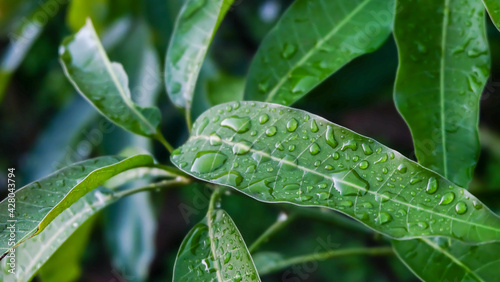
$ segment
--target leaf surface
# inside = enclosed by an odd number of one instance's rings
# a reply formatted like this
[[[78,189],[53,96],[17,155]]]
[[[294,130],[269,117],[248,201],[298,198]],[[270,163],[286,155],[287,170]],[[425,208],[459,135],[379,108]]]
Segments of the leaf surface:
[[[166,56],[165,73],[165,81],[168,94],[173,103],[177,106],[185,109],[188,117],[190,113],[192,100],[198,76],[210,44],[219,25],[234,0],[187,0],[183,6],[177,19]]]
[[[57,171],[48,176],[21,188],[15,192],[15,206],[14,217],[10,218],[10,213],[4,212],[0,214],[0,248],[3,257],[7,251],[31,237],[40,233],[57,216],[90,191],[100,185],[113,176],[130,169],[153,164],[153,158],[148,155],[137,155],[129,158],[113,157],[109,156],[92,159],[77,163]],[[16,235],[15,245],[9,244],[10,232],[8,227],[14,222],[10,220],[15,220]],[[9,198],[5,198],[0,204],[0,208],[6,212],[9,208]]]
[[[132,101],[130,91],[128,85],[128,78],[121,64],[110,62],[90,21],[88,21],[86,25],[76,34],[67,38],[60,47],[60,61],[65,71],[66,75],[80,93],[99,111],[106,117],[123,128],[137,134],[149,137],[158,137],[159,133],[158,126],[161,118],[159,109],[152,107],[142,107],[138,106]]]
[[[257,271],[247,248],[238,230],[230,216],[224,210],[214,210],[201,222],[194,226],[182,243],[177,256],[174,271],[173,281],[260,281]]]
[[[460,2],[447,0],[431,1],[412,1],[404,0],[398,2],[398,12],[395,22],[395,37],[399,52],[400,61],[395,88],[395,100],[398,110],[410,127],[415,145],[415,153],[420,164],[440,173],[462,187],[467,187],[478,159],[480,148],[478,133],[479,101],[490,70],[490,55],[485,30],[484,9],[479,1]]]
[[[500,259],[499,254],[500,244],[497,243],[474,246],[468,245],[456,240],[450,240],[443,238],[425,238],[421,239],[406,241],[393,241],[394,250],[400,258],[418,277],[424,281],[493,281],[498,279],[498,270],[500,266]]]
[[[482,0],[482,1],[484,4],[492,21],[499,30],[500,30],[500,2],[497,0]]]
[[[171,155],[172,162],[187,173],[203,180],[236,188],[241,192],[258,200],[271,203],[286,202],[302,206],[316,206],[334,209],[354,218],[375,230],[393,238],[406,239],[427,236],[446,236],[469,242],[481,243],[500,240],[500,219],[471,194],[438,174],[425,168],[382,144],[307,112],[274,104],[255,102],[236,102],[213,107],[198,118],[188,141]]]
[[[285,13],[274,28],[265,38],[259,48],[250,68],[245,93],[245,99],[272,102],[287,105],[292,104],[310,91],[324,80],[356,57],[375,50],[384,42],[391,32],[394,15],[395,0],[353,0],[349,1],[335,0],[312,0],[310,1],[295,1]]]

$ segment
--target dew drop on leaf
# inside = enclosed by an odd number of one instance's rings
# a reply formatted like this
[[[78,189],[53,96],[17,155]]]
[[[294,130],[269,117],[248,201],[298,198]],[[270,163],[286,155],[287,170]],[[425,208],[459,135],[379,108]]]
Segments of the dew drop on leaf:
[[[211,172],[221,167],[227,161],[227,156],[222,153],[214,151],[205,151],[197,153],[191,169],[192,172],[201,173],[206,173]]]
[[[453,192],[449,192],[445,194],[444,194],[441,199],[439,203],[439,205],[446,205],[452,202],[455,198],[455,194]]]
[[[427,188],[426,186],[426,191],[428,194],[432,194],[436,192],[438,187],[438,185],[437,181],[435,177],[430,177],[428,181]]]
[[[332,126],[328,125],[325,137],[326,142],[329,146],[333,148],[337,147],[338,143],[334,136],[334,130]]]
[[[293,132],[297,129],[298,125],[298,121],[294,118],[290,119],[287,123],[286,127],[289,132]]]
[[[242,117],[232,116],[225,119],[221,122],[221,126],[226,127],[231,129],[237,133],[243,133],[247,132],[250,128],[251,127],[251,123],[250,118],[246,117]]]
[[[317,155],[321,150],[318,144],[317,143],[313,143],[310,147],[309,150],[312,156],[313,155]]]
[[[455,207],[456,212],[461,215],[462,214],[466,213],[468,209],[466,204],[463,202],[461,201],[457,203]]]

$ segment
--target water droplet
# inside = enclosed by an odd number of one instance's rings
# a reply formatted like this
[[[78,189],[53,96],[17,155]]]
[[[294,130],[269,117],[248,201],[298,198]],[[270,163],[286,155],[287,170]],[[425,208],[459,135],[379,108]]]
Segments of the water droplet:
[[[268,120],[269,122],[269,115],[265,114],[261,115],[259,118],[259,123],[261,124],[265,124]]]
[[[375,220],[375,221],[380,225],[390,222],[392,220],[392,216],[386,212],[382,211],[383,212],[380,212],[378,216]]]
[[[328,192],[320,192],[318,193],[317,194],[317,195],[320,201],[321,200],[327,200],[331,198],[333,196]]]
[[[334,181],[334,186],[337,191],[343,196],[351,196],[362,195],[366,194],[369,188],[369,184],[364,179],[360,177],[358,173],[354,170],[349,171],[345,170],[346,171],[342,171],[334,173],[332,177]]]
[[[350,149],[354,151],[358,150],[357,149],[357,145],[356,141],[352,140],[347,140],[349,141],[344,142],[341,148],[341,151],[346,151],[344,150]]]
[[[197,127],[196,133],[197,135],[201,135],[203,131],[207,126],[209,123],[209,119],[205,117],[205,118],[202,119],[198,125],[197,123],[196,129]]]
[[[334,160],[338,160],[340,158],[340,154],[338,152],[334,152],[332,155],[332,157]]]
[[[236,155],[243,155],[247,153],[251,150],[252,145],[253,144],[249,142],[244,140],[237,143],[233,146],[233,153]]]
[[[271,198],[275,198],[272,196],[273,190],[273,188],[269,185],[273,182],[277,180],[276,177],[271,177],[251,183],[250,185],[242,189],[251,193],[257,193],[261,194],[267,198],[267,199]]]
[[[310,147],[309,150],[312,155],[317,155],[321,150],[318,144],[317,143],[313,143]]]
[[[289,132],[293,132],[297,129],[298,125],[298,121],[294,118],[293,118],[289,120],[286,126],[286,127]]]
[[[227,159],[227,156],[222,153],[214,151],[205,151],[197,153],[191,169],[192,172],[201,173],[208,173],[213,171],[223,166]]]
[[[252,158],[257,162],[260,163],[264,163],[271,160],[270,156],[270,152],[269,149],[265,149],[261,152],[255,152],[252,154]]]
[[[400,164],[397,168],[398,171],[403,174],[407,172],[407,168],[406,165],[402,164]]]
[[[454,200],[455,196],[456,195],[452,192],[447,192],[449,193],[444,194],[441,199],[439,203],[439,205],[446,205],[450,203]]]
[[[383,163],[387,161],[388,159],[388,155],[384,153],[382,157],[381,157],[376,161],[373,163],[376,164]]]
[[[365,155],[371,155],[373,152],[369,144],[367,144],[363,143],[362,145],[362,149]]]
[[[226,264],[230,261],[231,257],[231,252],[229,251],[227,251],[224,256],[224,264]]]
[[[222,141],[220,136],[215,133],[212,133],[209,138],[210,145],[214,146],[218,146],[222,144]]]
[[[482,208],[483,206],[479,201],[475,200],[473,202],[473,207],[477,210],[483,209]]]
[[[296,146],[292,144],[292,146],[291,144],[288,149],[291,153],[292,152],[295,150]]]
[[[296,53],[297,49],[296,45],[287,43],[285,43],[283,47],[282,53],[281,54],[284,59],[289,59]]]
[[[388,191],[385,191],[381,193],[375,195],[375,200],[379,202],[386,202],[390,200],[390,199],[394,197],[394,194]]]
[[[457,203],[455,207],[456,212],[461,215],[462,214],[466,213],[468,208],[467,209],[467,205],[463,202],[461,201]]]
[[[327,128],[326,134],[325,136],[326,142],[330,147],[335,148],[338,144],[338,143],[334,136],[334,130],[332,126],[328,125]]]
[[[438,185],[437,181],[435,177],[430,177],[428,181],[427,188],[426,186],[426,191],[428,194],[432,194],[436,192],[438,187]]]
[[[250,128],[251,127],[251,123],[250,118],[246,117],[242,117],[232,116],[225,119],[221,122],[221,126],[229,128],[238,133],[243,133],[247,132]]]
[[[359,168],[363,169],[363,170],[368,168],[369,164],[366,160],[362,161],[361,161],[359,165]]]
[[[414,185],[415,184],[422,181],[422,179],[418,177],[412,177],[410,180],[410,184]]]
[[[269,127],[266,131],[266,135],[270,137],[275,135],[277,132],[277,128],[276,126],[273,126]]]
[[[291,184],[287,184],[282,188],[286,191],[299,191],[300,189],[300,185],[293,183]]]
[[[315,120],[313,119],[312,118],[311,125],[311,131],[314,133],[318,132],[319,129],[317,124]]]
[[[239,186],[243,180],[243,178],[241,174],[236,171],[229,171],[229,172],[218,175],[211,179],[220,184],[225,184],[233,186]]]

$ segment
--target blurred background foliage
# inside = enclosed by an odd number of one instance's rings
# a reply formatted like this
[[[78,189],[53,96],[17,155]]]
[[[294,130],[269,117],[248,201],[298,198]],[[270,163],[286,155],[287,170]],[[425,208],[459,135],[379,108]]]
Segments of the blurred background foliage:
[[[0,143],[2,150],[0,158],[0,183],[5,183],[7,167],[15,167],[18,187],[46,175],[60,167],[89,157],[119,153],[128,148],[152,152],[161,163],[167,161],[167,152],[160,146],[140,137],[134,136],[107,122],[76,92],[65,77],[58,61],[58,47],[64,37],[77,31],[84,23],[87,16],[91,18],[111,59],[122,63],[129,76],[133,98],[140,105],[157,104],[162,111],[164,136],[174,145],[179,145],[188,137],[183,117],[169,101],[164,89],[162,69],[171,31],[183,0],[46,0],[42,1],[0,0]],[[136,195],[116,203],[81,227],[42,269],[37,279],[44,281],[113,281],[136,280],[167,281],[171,279],[177,249],[188,230],[204,216],[208,202],[208,190],[198,183],[183,189]],[[396,110],[392,99],[393,87],[398,61],[394,40],[391,36],[379,50],[354,60],[323,83],[295,105],[365,135],[372,137],[414,159],[411,137],[408,129]],[[261,41],[292,0],[236,0],[215,38],[197,84],[193,108],[193,119],[210,106],[228,101],[241,99],[246,71]],[[366,246],[388,244],[385,239],[362,227],[352,225],[349,220],[331,213],[318,213],[314,211],[299,212],[299,218],[258,251],[273,252],[278,258],[307,254],[329,241],[333,247]],[[496,197],[500,194],[500,116],[498,110],[500,103],[500,35],[486,18],[493,62],[492,75],[481,100],[481,138],[483,149],[471,189],[479,198],[498,211],[500,207]],[[373,257],[352,256],[296,266],[279,273],[263,277],[264,281],[286,280],[291,281],[394,281],[412,281],[417,280],[395,256]],[[249,246],[279,216],[280,208],[292,211],[290,206],[279,207],[267,205],[236,194],[223,202]],[[6,186],[0,184],[0,195],[5,196]]]

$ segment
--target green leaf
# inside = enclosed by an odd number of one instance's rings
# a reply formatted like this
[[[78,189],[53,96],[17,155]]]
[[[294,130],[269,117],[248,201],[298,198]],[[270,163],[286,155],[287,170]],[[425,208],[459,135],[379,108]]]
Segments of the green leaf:
[[[273,104],[257,102],[239,102],[213,107],[198,118],[188,141],[171,156],[172,163],[197,178],[211,182],[236,188],[241,192],[258,200],[272,203],[285,202],[303,206],[318,206],[337,210],[360,221],[375,230],[393,238],[406,239],[427,236],[446,236],[469,242],[482,243],[500,240],[500,219],[471,194],[439,175],[406,158],[399,153],[375,141],[307,112]]]
[[[161,118],[160,112],[157,108],[151,107],[145,108],[137,106],[132,100],[128,86],[128,78],[121,64],[110,62],[96,34],[91,22],[89,20],[86,25],[76,34],[65,39],[60,48],[60,55],[61,63],[67,76],[77,90],[95,106],[104,116],[125,129],[137,134],[149,137],[163,138],[158,130],[158,126]]]
[[[482,0],[489,14],[492,21],[499,30],[500,30],[500,2],[497,0]]]
[[[53,220],[62,212],[86,194],[113,176],[130,169],[153,164],[153,158],[148,155],[138,155],[127,159],[119,157],[103,157],[92,159],[77,163],[57,171],[46,177],[23,187],[15,192],[15,211],[14,218],[9,217],[10,213],[4,212],[0,214],[0,248],[3,257],[7,252],[27,239],[40,233]],[[9,224],[13,224],[8,220],[15,220],[16,234],[15,245],[9,244],[10,233]],[[6,198],[0,204],[0,208],[7,212],[10,198]]]
[[[38,273],[38,276],[42,282],[76,281],[78,280],[82,272],[82,268],[81,261],[87,246],[95,221],[96,217],[92,217],[92,219],[85,222],[66,240],[40,269]]]
[[[395,0],[354,0],[350,1],[332,0],[312,0],[308,1],[295,1],[282,17],[272,31],[268,34],[259,48],[250,68],[244,99],[271,102],[287,105],[292,104],[306,94],[329,76],[358,56],[374,51],[384,42],[391,32],[394,15]]]
[[[500,244],[487,244],[476,246],[471,246],[455,240],[449,240],[442,238],[426,238],[422,239],[407,241],[393,241],[395,251],[400,258],[418,277],[424,281],[494,281],[498,279],[498,270],[500,266],[500,261],[499,254]]]
[[[220,23],[233,1],[234,0],[187,0],[183,6],[177,19],[166,57],[165,70],[165,81],[168,94],[173,103],[177,106],[185,109],[189,124],[192,99],[197,79],[209,46]]]
[[[80,199],[70,207],[65,210],[50,223],[47,226],[40,235],[29,239],[15,249],[16,263],[15,276],[8,272],[10,268],[9,264],[9,255],[0,262],[0,281],[27,281],[35,275],[36,273],[73,233],[91,217],[97,213],[105,207],[119,199],[119,197],[115,197],[111,190],[101,187],[92,191]],[[23,268],[19,268],[22,264]]]
[[[173,281],[260,281],[257,271],[250,255],[241,235],[230,216],[224,210],[212,210],[203,221],[194,226],[185,238],[182,243],[177,256],[174,271]]]
[[[478,121],[480,96],[489,74],[490,57],[485,30],[484,9],[479,1],[456,2],[447,0],[433,1],[404,1],[398,1],[398,12],[395,22],[395,36],[399,51],[400,62],[395,89],[395,100],[398,109],[410,128],[415,145],[415,152],[420,164],[438,172],[464,188],[470,181],[479,156],[480,146],[478,136]]]

